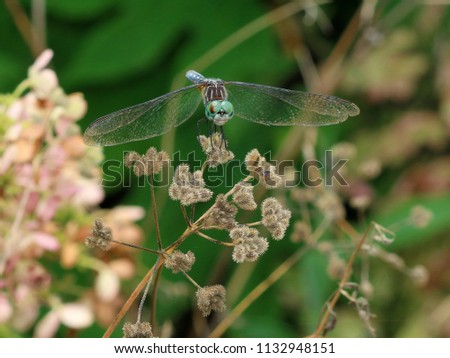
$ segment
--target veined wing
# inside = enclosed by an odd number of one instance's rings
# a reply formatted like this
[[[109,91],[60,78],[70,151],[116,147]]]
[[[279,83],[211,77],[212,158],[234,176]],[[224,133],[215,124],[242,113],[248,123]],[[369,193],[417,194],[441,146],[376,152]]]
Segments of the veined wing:
[[[84,142],[89,145],[104,146],[108,146],[151,138],[151,137],[158,136],[179,125],[192,116],[201,101],[201,94],[198,90],[198,85],[194,84],[169,93],[152,100],[114,112],[99,118],[88,127],[84,134]]]
[[[293,125],[315,126],[335,124],[344,121],[350,116],[355,116],[360,112],[358,107],[353,103],[337,97],[290,90],[280,88],[240,82],[225,81],[224,83],[228,93],[228,100],[233,103],[236,116],[255,122],[266,125],[282,126]]]

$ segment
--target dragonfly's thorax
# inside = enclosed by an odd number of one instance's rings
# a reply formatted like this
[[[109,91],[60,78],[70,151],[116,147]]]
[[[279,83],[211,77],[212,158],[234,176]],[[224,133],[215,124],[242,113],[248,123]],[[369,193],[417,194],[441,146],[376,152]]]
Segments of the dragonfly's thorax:
[[[202,90],[203,97],[205,105],[210,102],[214,100],[227,100],[228,96],[226,89],[225,89],[223,81],[218,79],[217,80],[213,80],[209,79],[209,80],[205,81]]]

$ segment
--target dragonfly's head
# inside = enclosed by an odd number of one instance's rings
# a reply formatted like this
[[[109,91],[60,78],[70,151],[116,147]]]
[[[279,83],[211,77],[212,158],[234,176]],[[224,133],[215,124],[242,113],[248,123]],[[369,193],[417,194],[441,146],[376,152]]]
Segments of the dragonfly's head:
[[[234,114],[234,110],[233,106],[230,101],[224,100],[214,100],[207,103],[205,107],[205,114],[208,120],[212,120],[215,124],[220,126],[225,124],[228,120],[232,118]]]

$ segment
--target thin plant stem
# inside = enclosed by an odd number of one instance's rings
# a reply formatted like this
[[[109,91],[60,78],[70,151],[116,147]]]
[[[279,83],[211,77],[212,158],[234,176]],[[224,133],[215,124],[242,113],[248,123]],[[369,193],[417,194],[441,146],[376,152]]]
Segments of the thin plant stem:
[[[229,242],[225,242],[212,238],[209,236],[199,231],[196,232],[196,234],[210,241],[223,246],[233,247],[235,246],[233,243]]]
[[[262,221],[255,221],[257,222],[247,223],[246,226],[257,226],[262,224]]]
[[[368,234],[372,228],[372,225],[369,225],[364,234],[360,239],[347,264],[343,275],[338,288],[335,292],[330,301],[327,302],[325,311],[323,316],[316,330],[308,337],[321,337],[330,316],[330,315],[334,308],[342,293],[341,292],[343,289],[350,276],[354,262],[365,241]]]
[[[184,218],[187,226],[190,226],[191,224],[191,222],[187,214],[185,206],[184,207],[181,203],[180,206],[180,207]]]
[[[154,284],[152,288],[152,291],[150,299],[151,300],[150,309],[150,323],[152,326],[154,331],[158,330],[157,329],[156,324],[157,324],[156,319],[156,313],[157,295],[158,291],[157,289],[160,277],[163,267],[164,266],[161,266],[157,269],[154,280]]]
[[[162,243],[161,239],[159,223],[157,210],[154,186],[153,175],[150,175],[149,177],[151,190],[152,210],[154,217],[155,223],[155,227],[158,245],[159,250],[161,251],[162,249]]]
[[[159,251],[147,248],[137,245],[119,241],[112,239],[111,242],[122,245],[148,252],[153,253],[159,255],[162,253]]]
[[[5,4],[10,13],[13,20],[21,35],[31,52],[34,57],[37,57],[45,48],[44,43],[42,40],[26,14],[18,0],[5,0]]]
[[[201,289],[201,286],[194,280],[185,272],[183,271],[179,271],[197,288],[197,289]]]
[[[137,322],[140,322],[143,308],[151,283],[152,282],[155,271],[156,270],[152,270],[152,273],[149,278],[145,287],[141,300],[139,304],[137,318]],[[159,256],[158,258],[154,266],[154,267],[158,265],[158,260],[159,262],[160,258]],[[157,271],[159,271],[159,269],[163,266],[160,266]]]

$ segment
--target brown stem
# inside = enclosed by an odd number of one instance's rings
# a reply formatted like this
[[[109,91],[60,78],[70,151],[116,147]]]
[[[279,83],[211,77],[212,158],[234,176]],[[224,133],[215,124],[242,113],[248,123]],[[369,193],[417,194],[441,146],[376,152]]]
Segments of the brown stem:
[[[118,244],[145,251],[160,255],[160,251],[155,250],[147,248],[137,245],[124,242],[115,240],[110,240],[113,242],[117,244]]]
[[[325,312],[317,328],[309,337],[314,338],[321,337],[330,316],[330,315],[334,308],[342,293],[343,288],[347,282],[352,270],[353,265],[356,258],[363,245],[368,234],[372,228],[372,225],[369,225],[364,234],[360,239],[347,264],[342,278],[337,289],[331,299],[331,300],[326,303],[326,307]]]
[[[190,226],[191,224],[190,219],[188,217],[185,206],[184,207],[181,203],[180,206],[180,207],[185,221],[187,226]]]
[[[158,216],[156,204],[155,193],[154,186],[153,175],[149,175],[151,191],[152,207],[153,214],[154,216],[156,233],[157,237],[158,247],[161,252],[162,248],[162,245],[160,231]]]
[[[13,19],[15,24],[34,57],[37,57],[44,49],[43,39],[40,38],[36,30],[33,26],[19,2],[20,1],[14,0],[5,0],[5,4],[9,11]]]
[[[195,233],[200,236],[210,241],[223,246],[233,247],[235,246],[233,243],[229,242],[225,242],[212,238],[209,236],[199,231],[196,231]]]

